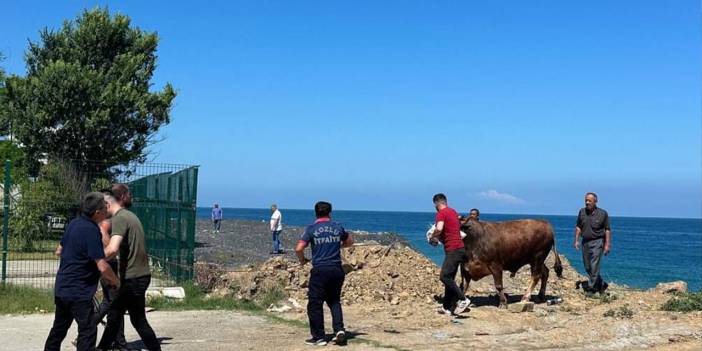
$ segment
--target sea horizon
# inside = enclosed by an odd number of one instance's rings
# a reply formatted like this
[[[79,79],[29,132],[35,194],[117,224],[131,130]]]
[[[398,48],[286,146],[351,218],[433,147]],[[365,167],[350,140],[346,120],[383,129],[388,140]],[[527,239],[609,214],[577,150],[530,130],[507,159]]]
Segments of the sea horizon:
[[[577,216],[577,209],[574,214],[549,214],[509,212],[488,212],[480,211],[481,215],[512,216],[538,216],[569,217],[573,217]],[[698,217],[681,217],[659,216],[645,216],[623,215],[613,215],[609,210],[608,212],[609,216],[613,218],[651,219],[670,219],[693,220],[698,220],[702,221],[702,216]],[[355,209],[351,210],[347,209],[335,209],[332,211],[355,212],[370,212],[393,213],[415,213],[420,214],[435,213],[435,211],[392,210],[363,210]],[[271,210],[267,207],[260,208],[252,207],[226,207],[220,206],[223,210],[227,209],[238,210]],[[313,211],[313,209],[307,208],[288,208],[278,207],[281,211],[285,210],[304,211]],[[211,209],[213,206],[204,206],[198,205],[196,209]],[[462,211],[456,210],[459,214],[468,211]]]

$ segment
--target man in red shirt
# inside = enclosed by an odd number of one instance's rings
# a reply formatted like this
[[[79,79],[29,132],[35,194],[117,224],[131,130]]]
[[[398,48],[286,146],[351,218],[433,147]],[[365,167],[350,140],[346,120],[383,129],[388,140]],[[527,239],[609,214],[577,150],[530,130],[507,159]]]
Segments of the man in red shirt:
[[[434,245],[438,244],[437,240],[443,243],[446,256],[441,268],[440,279],[445,287],[445,291],[441,313],[450,314],[458,314],[464,311],[468,308],[470,303],[456,283],[455,278],[459,265],[465,261],[466,252],[465,247],[460,234],[460,224],[457,212],[448,206],[446,196],[440,193],[433,196],[433,202],[437,212],[435,223],[435,231],[431,234],[429,242]]]

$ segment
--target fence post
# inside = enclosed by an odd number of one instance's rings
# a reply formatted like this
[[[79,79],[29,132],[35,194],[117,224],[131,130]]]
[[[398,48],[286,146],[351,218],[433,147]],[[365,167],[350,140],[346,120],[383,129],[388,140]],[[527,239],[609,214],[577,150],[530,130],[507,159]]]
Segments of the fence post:
[[[198,168],[197,166],[192,169],[193,174],[192,179],[192,187],[191,196],[188,200],[191,202],[190,218],[188,228],[188,251],[187,262],[189,269],[188,279],[191,280],[194,278],[194,251],[196,231],[197,221],[197,197],[198,175]]]
[[[10,174],[11,168],[11,161],[6,159],[5,164],[4,189],[3,216],[3,240],[2,263],[2,284],[5,285],[7,276],[7,259],[8,251],[9,229],[10,200],[11,178]]]

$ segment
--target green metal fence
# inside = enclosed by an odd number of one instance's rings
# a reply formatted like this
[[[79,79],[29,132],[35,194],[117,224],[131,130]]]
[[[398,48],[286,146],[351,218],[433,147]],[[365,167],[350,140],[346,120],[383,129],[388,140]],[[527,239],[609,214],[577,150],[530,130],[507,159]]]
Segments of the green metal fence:
[[[150,175],[134,175],[132,180],[128,181],[134,202],[133,211],[140,218],[145,229],[148,249],[154,268],[167,276],[179,281],[192,279],[193,270],[196,220],[196,202],[198,167],[187,167],[170,166],[172,171],[162,172]],[[148,170],[163,170],[164,165],[154,166],[142,166]]]
[[[140,219],[144,227],[155,285],[164,285],[191,279],[193,274],[198,167],[194,166],[150,163],[105,168],[96,166],[96,162],[82,168],[71,162],[58,162],[46,164],[38,176],[29,177],[6,161],[3,174],[3,190],[2,283],[18,284],[44,288],[53,287],[60,260],[54,253],[67,223],[76,215],[80,199],[86,192],[104,188],[115,182],[128,184],[133,198],[132,210]],[[103,169],[98,174],[94,169]]]

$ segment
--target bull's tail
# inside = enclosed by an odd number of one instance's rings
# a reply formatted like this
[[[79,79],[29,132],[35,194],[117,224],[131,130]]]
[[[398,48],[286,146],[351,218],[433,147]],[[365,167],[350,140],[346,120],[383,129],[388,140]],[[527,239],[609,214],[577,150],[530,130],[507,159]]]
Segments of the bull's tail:
[[[560,257],[557,251],[555,238],[554,236],[553,247],[553,251],[555,255],[555,260],[554,267],[553,267],[558,277],[558,278],[562,278],[563,267],[561,262]]]

